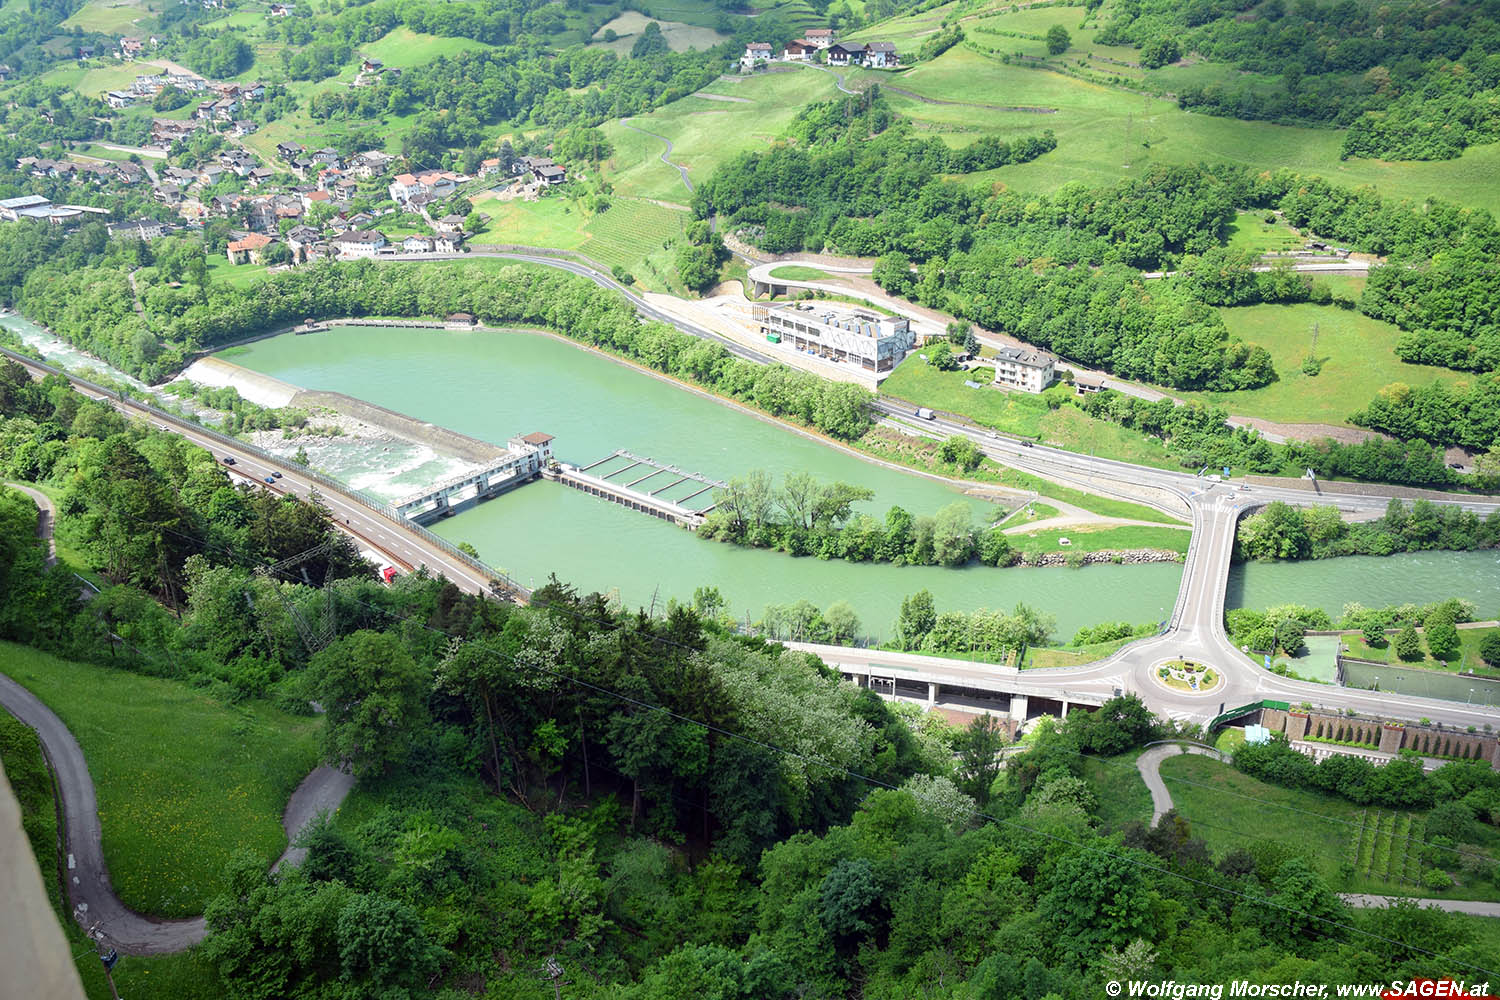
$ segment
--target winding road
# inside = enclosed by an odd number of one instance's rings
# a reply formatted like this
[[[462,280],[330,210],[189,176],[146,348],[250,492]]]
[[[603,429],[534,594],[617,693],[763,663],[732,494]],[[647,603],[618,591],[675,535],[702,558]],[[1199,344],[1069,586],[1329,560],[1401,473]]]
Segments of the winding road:
[[[46,542],[48,552],[44,563],[48,567],[55,565],[57,560],[54,530],[56,519],[56,510],[50,498],[35,488],[21,483],[7,482],[3,485],[27,495],[38,507],[37,537]]]
[[[0,706],[36,732],[55,777],[67,863],[66,885],[75,920],[96,938],[127,954],[146,955],[183,951],[202,940],[207,931],[203,917],[164,921],[140,915],[126,907],[114,893],[104,858],[96,794],[80,744],[57,715],[22,685],[0,672]],[[336,811],[354,785],[353,775],[322,765],[308,774],[290,797],[282,821],[289,845],[272,868],[302,863],[307,850],[292,846],[300,832],[322,813]],[[40,512],[38,538],[46,541],[56,560],[52,537],[54,507],[44,493],[20,484],[6,483],[36,500]]]
[[[126,907],[114,893],[104,857],[95,789],[80,745],[56,714],[25,688],[4,674],[0,674],[0,705],[37,733],[55,776],[63,823],[64,848],[67,856],[66,885],[74,918],[96,938],[127,954],[148,955],[182,951],[201,941],[207,932],[203,917],[163,921],[138,914]],[[354,785],[353,776],[322,765],[309,774],[290,797],[282,822],[290,843],[319,813],[336,809]],[[299,864],[306,852],[289,846],[275,865]]]
[[[627,117],[619,120],[621,125],[630,130],[659,140],[664,143],[665,149],[660,155],[660,161],[678,171],[682,181],[689,193],[694,192],[694,187],[689,175],[687,168],[674,162],[670,158],[674,148],[673,143],[669,138],[646,130],[632,124],[632,118]]]

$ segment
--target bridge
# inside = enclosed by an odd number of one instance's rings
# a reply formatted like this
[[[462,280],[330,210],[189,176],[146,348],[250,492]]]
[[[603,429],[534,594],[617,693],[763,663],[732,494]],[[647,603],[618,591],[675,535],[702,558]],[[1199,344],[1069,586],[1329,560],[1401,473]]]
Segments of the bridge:
[[[1265,503],[1219,485],[1186,497],[1193,511],[1193,533],[1175,606],[1161,634],[1129,644],[1110,658],[1084,666],[1020,670],[946,657],[801,643],[788,644],[815,654],[849,678],[886,696],[971,712],[984,711],[1021,722],[1038,714],[1038,702],[1059,716],[1070,706],[1095,705],[1117,694],[1135,693],[1160,716],[1207,725],[1232,706],[1273,701],[1338,715],[1347,710],[1380,719],[1428,719],[1458,731],[1500,725],[1500,709],[1377,691],[1367,691],[1286,678],[1268,671],[1232,644],[1224,628],[1224,606],[1237,520]],[[1156,677],[1161,663],[1179,658],[1209,665],[1222,674],[1224,683],[1204,692],[1168,687]]]
[[[477,470],[455,474],[398,500],[391,505],[400,516],[415,523],[424,525],[451,515],[472,504],[498,495],[518,485],[531,481],[541,474],[551,455],[552,436],[537,432],[511,438],[505,453]]]
[[[696,529],[703,521],[704,515],[715,507],[710,491],[726,488],[727,484],[648,458],[639,457],[626,450],[619,450],[582,468],[559,462],[542,472],[545,477],[590,494],[690,529]]]
[[[911,409],[879,397],[870,406],[883,421],[902,421],[903,431],[939,437],[966,435],[992,460],[1066,486],[1145,503],[1176,516],[1191,517],[1194,529],[1178,598],[1164,633],[1132,644],[1106,660],[1080,667],[1025,671],[1023,682],[1040,684],[1039,695],[1082,705],[1084,693],[1135,691],[1154,711],[1175,718],[1208,722],[1222,707],[1266,699],[1352,710],[1385,718],[1428,718],[1447,725],[1480,727],[1500,723],[1500,711],[1450,702],[1295,681],[1269,672],[1232,647],[1223,628],[1224,591],[1236,521],[1252,505],[1278,500],[1298,505],[1331,504],[1350,514],[1379,514],[1400,490],[1375,489],[1363,494],[1340,493],[1336,484],[1315,484],[1315,491],[1257,484],[1249,496],[1230,496],[1188,473],[1140,466],[996,436],[991,430],[946,414],[913,423]],[[468,590],[490,590],[502,576],[433,536],[390,538],[384,530],[389,523],[367,513],[375,504],[352,490],[145,405],[114,397],[108,390],[73,376],[67,376],[89,396],[106,399],[123,412],[147,416],[205,446],[256,458],[258,466],[287,473],[285,489],[318,489],[335,497],[334,508],[364,520],[386,552],[409,552],[408,561],[430,564]],[[628,300],[645,319],[668,323],[684,333],[719,344],[729,353],[756,364],[776,363],[776,358],[657,307],[591,264],[530,251],[475,248],[474,256],[511,260],[570,272]],[[1176,657],[1197,658],[1225,671],[1225,685],[1206,695],[1172,691],[1152,680],[1152,666]],[[944,694],[944,678],[991,677],[985,690],[995,694],[1033,694],[995,668],[960,660],[923,656],[932,672],[929,691],[935,700]],[[841,668],[866,663],[892,673],[891,652],[803,645]],[[1500,511],[1500,498],[1451,495],[1441,500],[1484,515]],[[40,376],[57,370],[1,348],[2,352]],[[507,579],[506,591],[524,596],[524,589]],[[407,520],[402,527],[409,533],[423,530]]]

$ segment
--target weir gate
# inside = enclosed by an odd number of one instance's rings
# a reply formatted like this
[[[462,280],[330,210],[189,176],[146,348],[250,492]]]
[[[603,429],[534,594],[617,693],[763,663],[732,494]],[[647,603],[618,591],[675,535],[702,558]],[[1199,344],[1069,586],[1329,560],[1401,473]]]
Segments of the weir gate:
[[[581,468],[567,463],[554,463],[542,472],[544,477],[637,511],[692,529],[700,525],[705,515],[715,507],[712,490],[726,488],[727,484],[648,458],[639,457],[626,450],[619,451]]]

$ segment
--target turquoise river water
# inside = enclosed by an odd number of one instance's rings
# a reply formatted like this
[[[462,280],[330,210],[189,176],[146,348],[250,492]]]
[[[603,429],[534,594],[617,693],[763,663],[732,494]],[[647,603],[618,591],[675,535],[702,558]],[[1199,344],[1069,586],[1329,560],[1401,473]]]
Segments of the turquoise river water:
[[[867,486],[876,493],[869,509],[878,513],[897,503],[915,514],[928,514],[962,496],[944,483],[876,465],[550,337],[535,334],[350,327],[308,336],[282,336],[233,350],[226,359],[306,388],[338,391],[497,443],[517,433],[541,429],[556,436],[555,451],[564,460],[585,465],[622,447],[720,480],[761,468],[777,476],[804,468],[824,480],[839,479]],[[940,609],[1008,608],[1021,600],[1056,615],[1061,639],[1083,625],[1106,620],[1158,621],[1174,601],[1182,567],[1176,564],[1055,569],[942,569],[821,561],[706,542],[679,528],[555,484],[539,481],[435,525],[442,536],[473,543],[487,561],[527,583],[542,583],[551,572],[585,590],[617,590],[629,607],[690,596],[698,585],[716,584],[737,616],[758,617],[766,604],[808,599],[823,608],[842,598],[856,606],[868,634],[886,636],[904,596],[924,587],[932,591]],[[1461,595],[1477,601],[1486,616],[1500,609],[1500,559],[1494,553],[1442,554],[1237,567],[1231,580],[1230,606],[1292,602],[1320,605],[1336,615],[1347,600],[1373,604]],[[341,469],[330,456],[324,470],[347,481],[378,479],[362,454]]]

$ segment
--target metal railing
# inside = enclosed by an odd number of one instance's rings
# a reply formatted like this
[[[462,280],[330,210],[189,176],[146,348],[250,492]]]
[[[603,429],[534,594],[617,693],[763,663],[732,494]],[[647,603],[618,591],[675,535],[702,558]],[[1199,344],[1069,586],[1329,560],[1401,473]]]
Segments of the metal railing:
[[[495,569],[424,527],[409,521],[388,504],[373,498],[331,477],[310,468],[288,464],[284,459],[255,445],[186,419],[129,395],[122,390],[112,389],[1,346],[0,354],[33,369],[67,378],[73,385],[87,389],[145,412],[155,419],[205,436],[222,444],[252,455],[269,465],[278,467],[310,480],[347,499],[356,502],[479,573],[501,589],[527,600],[531,592],[505,573]]]

